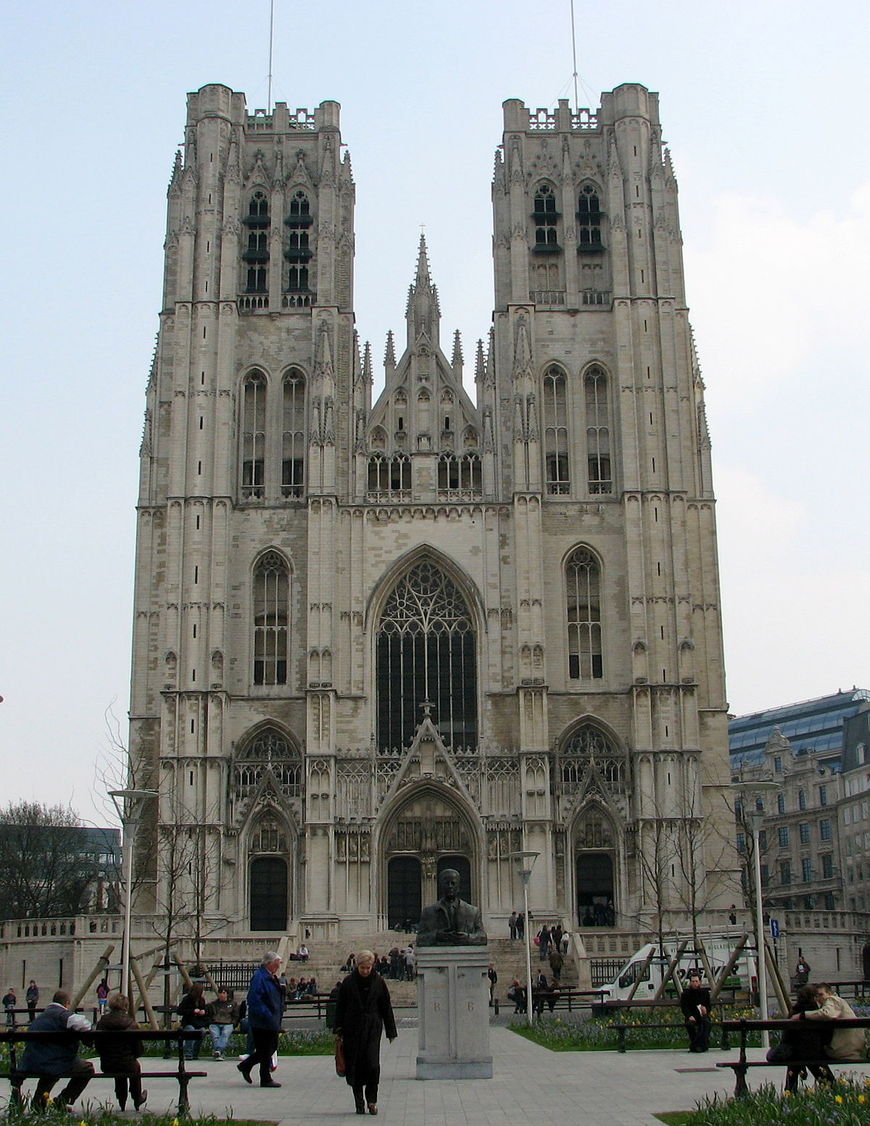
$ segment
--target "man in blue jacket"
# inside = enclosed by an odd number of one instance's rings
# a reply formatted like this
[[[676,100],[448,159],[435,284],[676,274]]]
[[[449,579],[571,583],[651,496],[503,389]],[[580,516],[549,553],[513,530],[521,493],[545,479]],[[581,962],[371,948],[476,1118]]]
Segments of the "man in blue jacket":
[[[266,1088],[280,1088],[281,1084],[271,1078],[271,1057],[277,1049],[284,1007],[284,997],[277,975],[282,960],[276,952],[270,951],[263,956],[261,965],[254,974],[247,995],[247,1017],[254,1044],[254,1052],[236,1066],[247,1083],[252,1083],[251,1074],[255,1066],[259,1065],[260,1086]]]
[[[37,1112],[46,1110],[50,1092],[60,1077],[67,1076],[67,1083],[54,1102],[55,1106],[65,1109],[78,1098],[95,1072],[91,1062],[77,1057],[78,1036],[70,1035],[27,1043],[19,1065],[20,1072],[39,1075],[39,1079],[32,1105]],[[29,1027],[31,1032],[69,1032],[80,1033],[89,1031],[91,1026],[87,1018],[69,1010],[70,995],[62,989],[54,993],[52,1002],[36,1018]],[[17,1082],[13,1078],[13,1086],[20,1088],[22,1077]]]

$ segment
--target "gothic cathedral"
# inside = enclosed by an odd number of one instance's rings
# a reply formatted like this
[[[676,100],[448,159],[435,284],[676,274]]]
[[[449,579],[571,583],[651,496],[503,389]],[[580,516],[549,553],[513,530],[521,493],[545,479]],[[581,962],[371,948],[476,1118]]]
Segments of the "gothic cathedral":
[[[529,890],[535,915],[638,932],[707,912],[715,922],[733,898],[727,732],[714,503],[703,389],[686,308],[675,176],[661,140],[657,94],[628,83],[603,96],[598,111],[531,111],[519,100],[507,100],[492,187],[495,310],[488,339],[476,347],[473,400],[464,388],[460,342],[442,344],[438,296],[422,239],[407,303],[404,347],[387,338],[383,391],[372,404],[373,360],[357,339],[354,311],[354,184],[334,101],[310,111],[247,112],[243,94],[212,84],[189,95],[185,141],[170,180],[161,326],[147,393],[138,511],[131,719],[133,783],[160,791],[140,828],[148,843],[139,911],[162,912],[179,895],[233,936],[269,937],[305,927],[314,938],[369,934],[416,920],[444,866],[456,867],[494,934],[523,902],[514,853],[537,852]]]

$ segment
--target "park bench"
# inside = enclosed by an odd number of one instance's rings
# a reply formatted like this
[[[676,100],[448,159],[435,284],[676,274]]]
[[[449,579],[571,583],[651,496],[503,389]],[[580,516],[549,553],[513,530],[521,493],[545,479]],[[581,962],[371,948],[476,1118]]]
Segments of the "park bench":
[[[318,993],[307,995],[297,1000],[288,1000],[285,1005],[284,1017],[295,1017],[316,1016],[318,1020],[325,1016],[326,1006],[330,998],[329,993]]]
[[[749,1034],[756,1031],[781,1031],[793,1026],[789,1019],[774,1019],[765,1020],[743,1019],[722,1022],[723,1031],[740,1033],[740,1051],[738,1060],[717,1062],[716,1067],[733,1069],[735,1076],[735,1097],[744,1097],[749,1093],[746,1079],[747,1071],[751,1068],[773,1067],[782,1069],[788,1067],[789,1063],[785,1061],[747,1060],[746,1055],[747,1042]],[[860,1061],[837,1060],[826,1057],[816,1059],[794,1061],[794,1065],[803,1067],[812,1066],[853,1066]],[[870,1028],[870,1017],[851,1019],[839,1019],[830,1022],[831,1026],[838,1029],[845,1028]]]
[[[596,990],[582,990],[572,987],[565,987],[553,990],[547,990],[533,989],[533,1012],[539,1014],[545,1010],[552,1011],[559,1009],[570,1011],[591,1006],[594,998],[600,997],[600,993]],[[506,996],[504,1004],[515,1005],[513,998]]]
[[[633,1001],[607,1001],[593,1007],[593,1015],[600,1016],[610,1013],[620,1014],[624,1011],[662,1009],[673,1012],[678,1008],[678,1003],[673,1000],[654,1001],[648,1000]],[[632,1030],[640,1032],[649,1029],[682,1029],[682,1023],[660,1022],[632,1023],[627,1021],[611,1025],[617,1034],[617,1051],[624,1054],[628,1049],[627,1033]],[[727,1026],[729,1022],[720,1016],[717,1020],[715,1014],[717,1005],[713,1004],[711,1014],[711,1032],[718,1027],[721,1031],[721,1041],[719,1047],[726,1051],[730,1046]]]
[[[90,1031],[81,1033],[69,1031],[37,1031],[4,1029],[0,1034],[0,1044],[5,1043],[9,1045],[9,1067],[7,1071],[0,1071],[0,1079],[8,1080],[11,1085],[11,1104],[20,1103],[22,1082],[26,1079],[40,1079],[39,1073],[21,1071],[17,1065],[17,1044],[45,1040],[56,1042],[59,1037],[75,1038],[99,1049],[100,1039],[126,1037],[177,1045],[177,1067],[170,1071],[141,1071],[141,1079],[156,1080],[174,1079],[179,1085],[178,1113],[185,1114],[189,1111],[188,1085],[192,1078],[207,1077],[208,1072],[187,1070],[183,1047],[184,1041],[201,1040],[204,1034],[202,1030],[190,1031],[175,1030],[171,1031],[144,1029],[125,1031]],[[120,1077],[116,1073],[96,1071],[90,1081]],[[70,1078],[70,1075],[60,1075],[57,1079]]]

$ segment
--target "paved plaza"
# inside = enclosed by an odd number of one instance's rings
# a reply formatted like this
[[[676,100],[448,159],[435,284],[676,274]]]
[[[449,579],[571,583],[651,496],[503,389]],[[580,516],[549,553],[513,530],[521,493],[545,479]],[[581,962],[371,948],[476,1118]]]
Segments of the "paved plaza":
[[[503,1027],[490,1028],[495,1075],[489,1080],[416,1080],[417,1026],[398,1012],[399,1036],[394,1044],[383,1041],[379,1120],[393,1126],[505,1126],[509,1123],[537,1121],[638,1126],[655,1123],[655,1112],[691,1109],[706,1094],[731,1095],[734,1081],[731,1070],[715,1069],[715,1061],[736,1058],[736,1051],[713,1050],[700,1058],[685,1051],[573,1052],[556,1053],[530,1043]],[[332,1058],[318,1057],[281,1057],[275,1078],[283,1084],[282,1090],[264,1090],[244,1084],[232,1060],[217,1062],[204,1058],[197,1065],[208,1072],[208,1078],[191,1081],[191,1113],[278,1121],[282,1123],[330,1123],[355,1117],[351,1089],[335,1075]],[[148,1111],[160,1113],[173,1109],[176,1083],[149,1083]],[[85,1099],[109,1101],[111,1085],[103,1080],[85,1092]],[[749,1077],[752,1087],[766,1079],[782,1083],[784,1069],[768,1069]],[[750,1058],[762,1058],[762,1049],[755,1049]],[[870,1065],[855,1067],[870,1076]],[[148,1060],[150,1070],[164,1061]]]

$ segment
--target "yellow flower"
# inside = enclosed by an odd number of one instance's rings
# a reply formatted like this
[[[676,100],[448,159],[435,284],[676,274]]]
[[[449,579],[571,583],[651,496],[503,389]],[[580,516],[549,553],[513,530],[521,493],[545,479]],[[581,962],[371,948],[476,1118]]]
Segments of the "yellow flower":
[[[860,1094],[857,1100],[859,1104],[862,1104],[866,1102],[866,1096],[862,1094]]]
[[[792,1094],[792,1092],[786,1089],[783,1093],[783,1097],[786,1098],[790,1098]]]
[[[843,1099],[841,1095],[836,1095],[835,1098],[835,1102],[842,1105]]]

